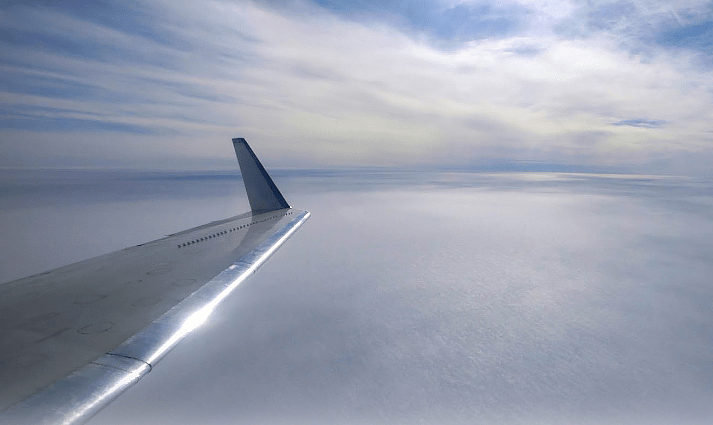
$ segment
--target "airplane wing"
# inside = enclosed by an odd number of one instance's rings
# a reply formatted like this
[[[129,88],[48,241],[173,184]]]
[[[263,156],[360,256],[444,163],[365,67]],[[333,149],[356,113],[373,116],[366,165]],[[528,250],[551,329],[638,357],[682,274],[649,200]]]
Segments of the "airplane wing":
[[[309,212],[291,209],[245,140],[237,137],[233,142],[252,211],[171,235],[164,238],[0,285],[0,424],[82,424],[145,375],[183,338],[205,321],[214,309],[242,282],[256,271],[310,216]]]

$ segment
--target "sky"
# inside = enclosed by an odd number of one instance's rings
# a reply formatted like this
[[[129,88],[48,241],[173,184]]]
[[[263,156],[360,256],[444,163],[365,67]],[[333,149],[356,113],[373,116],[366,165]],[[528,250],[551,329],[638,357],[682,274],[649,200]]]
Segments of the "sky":
[[[0,4],[0,168],[230,169],[233,165],[230,137],[245,137],[260,149],[262,160],[276,167],[318,169],[372,167],[420,169],[562,169],[709,175],[713,137],[713,2],[696,0],[568,1],[522,0],[490,1],[342,1],[338,0],[252,1],[123,1],[73,2],[7,0]]]

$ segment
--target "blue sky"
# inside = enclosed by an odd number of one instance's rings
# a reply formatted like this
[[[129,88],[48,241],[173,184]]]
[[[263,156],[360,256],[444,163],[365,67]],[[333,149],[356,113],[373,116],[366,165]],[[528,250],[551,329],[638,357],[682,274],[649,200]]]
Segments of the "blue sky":
[[[246,136],[270,165],[325,168],[367,166],[449,168],[472,168],[523,161],[652,172],[706,173],[713,154],[713,2],[707,1],[554,2],[541,0],[485,1],[344,1],[334,0],[275,2],[210,1],[199,4],[184,1],[22,2],[9,0],[0,4],[0,167],[232,168],[231,137]]]

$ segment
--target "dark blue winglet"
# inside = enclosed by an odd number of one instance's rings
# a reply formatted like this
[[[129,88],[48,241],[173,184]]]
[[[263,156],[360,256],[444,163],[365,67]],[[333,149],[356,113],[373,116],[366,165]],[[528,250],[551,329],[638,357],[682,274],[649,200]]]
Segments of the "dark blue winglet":
[[[290,207],[244,138],[234,138],[232,139],[244,182],[250,205],[253,215],[259,214]]]

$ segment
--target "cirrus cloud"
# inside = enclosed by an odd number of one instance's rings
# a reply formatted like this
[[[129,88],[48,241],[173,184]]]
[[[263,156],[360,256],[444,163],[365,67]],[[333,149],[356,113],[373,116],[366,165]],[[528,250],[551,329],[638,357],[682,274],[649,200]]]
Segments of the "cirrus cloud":
[[[669,172],[665,158],[707,157],[712,139],[711,68],[705,65],[705,34],[693,12],[710,10],[710,3],[670,3],[665,8],[646,1],[622,3],[470,2],[429,2],[419,9],[396,2],[294,2],[286,5],[218,0],[199,4],[183,1],[111,3],[103,8],[42,5],[15,5],[4,10],[0,19],[1,67],[0,134],[5,166],[227,167],[230,137],[240,135],[259,141],[263,155],[273,164],[321,167],[348,166],[383,166],[476,167],[494,161],[536,161],[586,166],[660,167]],[[696,34],[684,30],[693,24]]]

